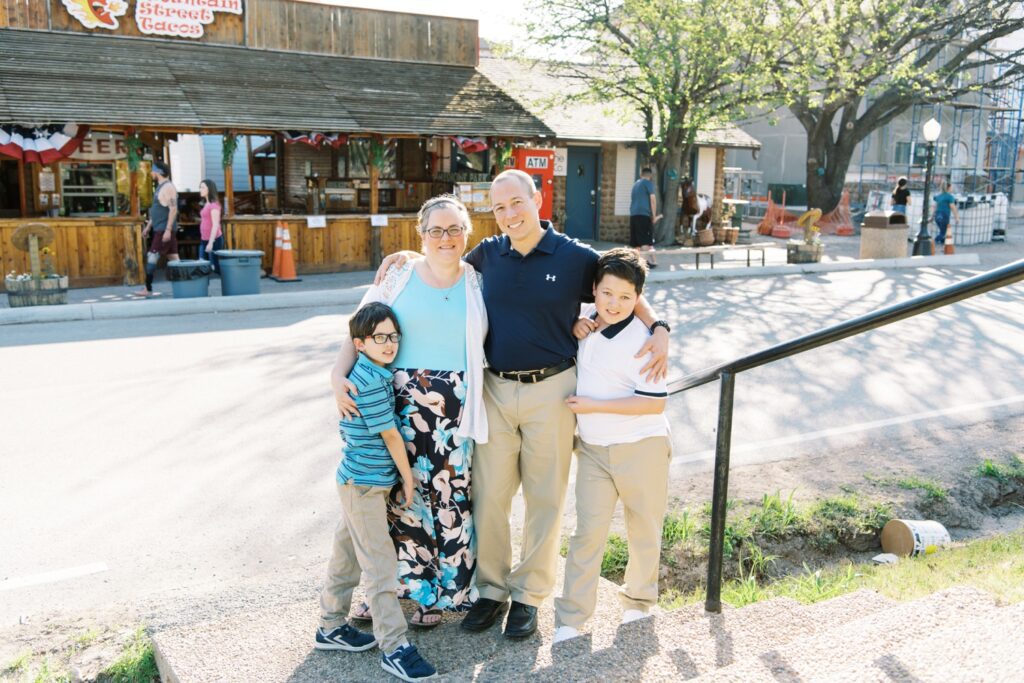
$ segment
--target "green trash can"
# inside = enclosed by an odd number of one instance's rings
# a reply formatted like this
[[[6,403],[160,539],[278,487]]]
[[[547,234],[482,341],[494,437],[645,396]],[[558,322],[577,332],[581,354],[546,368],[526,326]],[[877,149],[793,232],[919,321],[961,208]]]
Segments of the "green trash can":
[[[262,258],[264,252],[257,250],[218,250],[213,253],[218,257],[221,271],[222,295],[226,296],[260,294],[260,278],[262,274]]]
[[[211,262],[204,260],[179,260],[167,263],[167,278],[171,283],[174,298],[187,298],[208,297],[209,278],[212,271]]]

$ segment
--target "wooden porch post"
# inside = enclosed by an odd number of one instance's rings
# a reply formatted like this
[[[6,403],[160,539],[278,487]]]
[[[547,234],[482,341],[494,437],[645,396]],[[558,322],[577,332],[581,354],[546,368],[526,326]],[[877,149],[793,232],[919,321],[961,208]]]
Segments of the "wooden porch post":
[[[379,171],[374,162],[373,155],[371,153],[368,160],[369,165],[370,187],[370,192],[369,213],[372,215],[377,214],[379,210],[379,199],[378,195],[379,179]],[[371,243],[370,247],[371,257],[371,268],[378,268],[383,258],[382,252],[380,228],[373,226],[371,221]]]
[[[138,182],[138,175],[139,169],[132,170],[129,168],[130,204],[129,209],[130,216],[140,217],[139,193]]]
[[[715,169],[711,224],[714,227],[721,228],[723,211],[724,187],[725,147],[717,147],[715,150]]]
[[[275,184],[277,200],[277,212],[283,214],[285,209],[286,191],[285,145],[282,138],[279,134],[275,134],[274,138],[275,154]]]
[[[372,214],[377,214],[379,210],[379,170],[376,166],[372,157],[369,160],[370,192],[370,197],[369,212]]]
[[[253,168],[253,154],[251,136],[249,135],[245,135],[247,155],[247,163],[249,183],[249,191],[251,192],[255,191],[255,186]]]
[[[19,181],[18,185],[19,189],[19,204],[20,214],[22,218],[28,217],[27,206],[27,198],[25,176],[25,167],[24,160],[20,158],[18,160],[18,177]]]
[[[233,158],[223,167],[224,173],[225,188],[224,193],[225,197],[224,212],[224,216],[234,215],[233,175]],[[226,134],[231,135],[230,130]]]

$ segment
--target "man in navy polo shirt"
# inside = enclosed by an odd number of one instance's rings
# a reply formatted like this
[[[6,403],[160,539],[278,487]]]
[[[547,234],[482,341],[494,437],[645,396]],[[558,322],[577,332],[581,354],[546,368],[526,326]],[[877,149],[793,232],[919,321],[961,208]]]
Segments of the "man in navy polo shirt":
[[[483,276],[483,292],[490,328],[484,347],[490,368],[485,375],[484,397],[489,427],[489,443],[478,445],[473,464],[473,510],[477,540],[477,585],[480,597],[462,622],[463,629],[476,632],[490,627],[513,598],[504,634],[513,638],[529,636],[537,627],[536,609],[554,586],[562,512],[571,459],[576,417],[564,402],[575,390],[577,341],[571,332],[582,301],[592,301],[594,275],[599,254],[591,248],[556,231],[538,216],[542,198],[527,173],[509,169],[495,178],[491,190],[492,210],[503,235],[484,240],[464,258]],[[522,483],[526,509],[520,564],[512,568],[509,514],[513,497]],[[667,369],[668,329],[662,322],[649,343],[637,355],[653,354],[645,370],[663,378]],[[650,326],[657,320],[646,300],[637,306],[637,317]]]
[[[490,326],[484,349],[490,367],[485,374],[484,399],[489,425],[489,443],[477,445],[472,464],[472,498],[477,547],[476,583],[480,596],[460,625],[467,631],[482,631],[492,626],[512,599],[504,635],[515,639],[530,636],[537,628],[537,608],[554,587],[562,512],[572,453],[575,417],[564,401],[576,388],[575,357],[579,346],[572,332],[582,303],[593,301],[593,280],[599,255],[593,249],[559,233],[538,217],[542,198],[529,175],[516,169],[499,173],[491,187],[492,210],[502,235],[485,239],[464,258],[483,276],[483,295]],[[655,331],[648,342],[637,351],[637,358],[651,354],[643,370],[652,381],[663,379],[667,371],[668,325],[657,318],[642,296],[635,310],[636,317]],[[513,569],[509,515],[513,498],[521,483],[526,507],[520,564]],[[376,274],[379,281],[390,266],[419,255],[405,253],[386,258]],[[351,397],[336,393],[340,411],[350,409]]]

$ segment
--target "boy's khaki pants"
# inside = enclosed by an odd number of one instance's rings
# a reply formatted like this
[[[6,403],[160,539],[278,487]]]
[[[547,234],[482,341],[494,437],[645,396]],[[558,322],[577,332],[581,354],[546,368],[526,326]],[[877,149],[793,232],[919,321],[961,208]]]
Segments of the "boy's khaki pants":
[[[576,368],[571,368],[534,384],[505,379],[485,371],[484,397],[489,429],[488,443],[477,445],[473,462],[473,513],[477,539],[477,564],[476,583],[481,597],[501,601],[510,598],[525,605],[538,606],[551,592],[555,583],[563,506],[571,461],[575,416],[564,402],[576,389]],[[513,571],[510,526],[511,502],[521,482],[526,507],[520,561]]]
[[[633,443],[597,446],[580,441],[577,453],[576,494],[577,528],[570,540],[566,565],[563,595],[555,600],[556,625],[580,628],[594,612],[602,559],[616,503],[620,497],[623,502],[629,557],[620,598],[623,608],[646,612],[657,603],[662,525],[667,503],[667,484],[671,450],[668,437],[652,437]]]
[[[325,584],[321,592],[321,625],[326,632],[347,623],[354,589],[359,584],[361,571],[368,578],[367,594],[373,617],[373,632],[379,647],[388,654],[406,642],[407,623],[397,597],[397,557],[388,529],[386,505],[390,487],[371,487],[349,484],[339,485],[338,490],[342,508],[342,517],[335,531],[332,556],[329,562]]]

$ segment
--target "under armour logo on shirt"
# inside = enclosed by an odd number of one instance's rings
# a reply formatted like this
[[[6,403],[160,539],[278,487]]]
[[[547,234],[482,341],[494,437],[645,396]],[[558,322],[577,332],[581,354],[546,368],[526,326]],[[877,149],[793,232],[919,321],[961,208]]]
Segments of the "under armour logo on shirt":
[[[546,281],[556,281],[556,276],[551,274],[547,274],[546,277]]]

